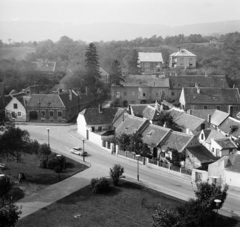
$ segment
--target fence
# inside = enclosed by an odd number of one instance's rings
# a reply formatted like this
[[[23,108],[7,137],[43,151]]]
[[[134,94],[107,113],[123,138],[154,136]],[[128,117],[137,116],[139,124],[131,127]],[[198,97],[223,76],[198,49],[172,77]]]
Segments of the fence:
[[[163,167],[168,169],[169,168],[169,164],[163,162],[159,162],[159,166]]]
[[[192,175],[192,170],[184,168],[183,166],[181,169],[181,171],[183,174]]]
[[[119,155],[132,159],[137,160],[136,156],[135,158],[135,153],[128,151],[124,151],[119,149],[118,151],[118,155]],[[141,156],[137,159],[141,162],[143,162],[144,157]]]

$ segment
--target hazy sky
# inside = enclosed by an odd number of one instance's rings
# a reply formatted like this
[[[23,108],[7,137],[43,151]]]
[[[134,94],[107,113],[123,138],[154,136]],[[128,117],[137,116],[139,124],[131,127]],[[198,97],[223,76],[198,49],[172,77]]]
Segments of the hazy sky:
[[[147,24],[154,24],[179,25],[219,21],[240,19],[240,0],[0,0],[0,21],[9,21],[13,20],[28,21],[53,21],[64,22],[66,21],[85,24],[87,23],[106,22],[115,22]]]

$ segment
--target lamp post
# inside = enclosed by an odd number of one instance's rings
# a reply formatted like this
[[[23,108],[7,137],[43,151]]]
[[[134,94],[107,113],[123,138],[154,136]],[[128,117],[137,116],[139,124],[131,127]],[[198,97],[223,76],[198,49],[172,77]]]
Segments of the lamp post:
[[[138,154],[136,154],[135,157],[137,157],[137,179],[139,182],[139,159],[140,155]]]
[[[217,227],[218,223],[218,209],[221,202],[221,200],[219,199],[215,199],[214,201],[216,204],[217,213],[216,216],[216,227]]]
[[[50,128],[47,128],[48,136],[48,146],[50,149],[50,143],[49,136]]]
[[[59,158],[63,155],[58,154],[57,156],[56,154],[57,158]],[[60,171],[59,174],[59,182],[61,180],[60,175]]]
[[[82,140],[83,144],[83,160],[85,163],[85,159],[84,148],[84,144],[85,140],[84,139]]]

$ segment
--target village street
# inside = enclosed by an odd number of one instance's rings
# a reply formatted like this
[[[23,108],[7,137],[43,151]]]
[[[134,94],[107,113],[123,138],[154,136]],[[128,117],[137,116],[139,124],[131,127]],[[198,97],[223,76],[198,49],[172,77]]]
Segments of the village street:
[[[37,124],[19,125],[20,129],[25,129],[29,132],[32,139],[37,139],[41,143],[48,143],[48,135],[47,128],[49,128],[49,140],[50,146],[54,151],[76,160],[77,161],[82,161],[82,157],[70,153],[70,149],[75,146],[82,146],[81,136],[76,133],[72,133],[77,129],[77,125],[65,126],[55,126],[53,125],[49,126]],[[163,173],[159,170],[154,170],[142,165],[139,166],[140,174],[140,181],[152,188],[175,197],[186,200],[189,198],[194,196],[194,186],[188,181],[180,178],[180,177],[165,173]],[[109,176],[109,168],[116,164],[120,164],[124,167],[126,179],[127,177],[136,179],[137,175],[137,162],[113,155],[86,140],[84,146],[84,147],[88,154],[85,161],[91,164],[91,168],[98,169],[105,173],[104,176]],[[234,213],[240,216],[240,192],[229,190],[228,196],[222,210]]]

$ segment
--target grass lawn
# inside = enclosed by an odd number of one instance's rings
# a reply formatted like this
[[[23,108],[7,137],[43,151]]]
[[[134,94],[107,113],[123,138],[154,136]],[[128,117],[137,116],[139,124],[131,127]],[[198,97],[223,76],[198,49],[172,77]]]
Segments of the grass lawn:
[[[39,159],[37,156],[28,154],[23,154],[21,162],[10,161],[6,163],[6,167],[7,167],[4,171],[0,169],[0,173],[3,173],[10,176],[10,177],[15,183],[15,187],[21,188],[25,195],[29,195],[43,188],[55,183],[59,182],[59,174],[53,170],[40,168],[39,165]],[[66,167],[67,168],[64,172],[60,173],[61,181],[73,175],[86,169],[88,167],[81,164],[71,159],[65,157],[67,162]],[[18,181],[18,176],[19,172],[23,172],[27,180],[20,183]],[[19,195],[18,198],[19,200]]]
[[[92,227],[96,226],[113,227],[136,226],[151,226],[152,218],[152,214],[154,214],[158,204],[161,203],[166,207],[176,207],[184,202],[147,188],[125,181],[121,181],[119,187],[111,187],[111,192],[104,194],[95,194],[91,193],[89,186],[86,187],[73,194],[62,199],[57,202],[18,221],[17,227],[43,227],[47,226],[56,227],[71,227],[75,226]],[[223,226],[234,226],[229,221],[226,225],[226,219]],[[81,215],[75,219],[74,215]],[[142,205],[143,198],[146,202]]]

